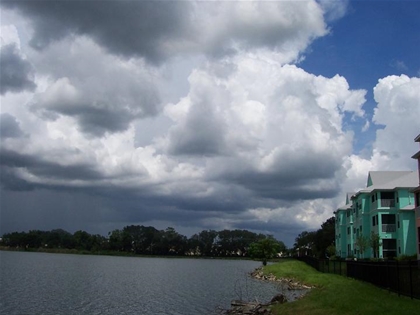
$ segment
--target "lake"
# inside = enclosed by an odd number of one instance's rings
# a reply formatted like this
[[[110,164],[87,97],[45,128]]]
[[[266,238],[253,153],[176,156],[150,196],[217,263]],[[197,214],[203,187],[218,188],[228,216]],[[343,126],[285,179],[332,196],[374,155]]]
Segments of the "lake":
[[[194,315],[201,314],[216,314],[219,308],[229,308],[231,300],[240,299],[267,302],[281,290],[274,284],[256,280],[249,277],[248,273],[260,266],[260,262],[242,260],[199,259],[179,258],[147,258],[36,253],[0,251],[0,314],[154,314]]]

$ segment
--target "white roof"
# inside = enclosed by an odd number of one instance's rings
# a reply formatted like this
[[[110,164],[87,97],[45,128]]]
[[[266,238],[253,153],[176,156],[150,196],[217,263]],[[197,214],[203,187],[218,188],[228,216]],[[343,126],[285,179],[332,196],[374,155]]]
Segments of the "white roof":
[[[415,188],[418,184],[418,173],[413,171],[373,171],[368,173],[371,179],[372,185],[362,190],[361,192],[370,192],[374,190],[393,190],[399,188]]]

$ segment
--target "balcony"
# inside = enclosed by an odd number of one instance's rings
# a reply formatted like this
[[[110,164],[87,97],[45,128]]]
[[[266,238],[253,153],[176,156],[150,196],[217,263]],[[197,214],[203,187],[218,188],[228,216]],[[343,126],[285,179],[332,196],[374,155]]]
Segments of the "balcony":
[[[379,208],[391,208],[395,207],[395,199],[380,199],[378,200],[373,202],[372,205],[372,210],[375,210]]]
[[[395,207],[395,199],[381,199],[380,201],[381,207],[386,207],[388,208]]]
[[[396,232],[396,224],[382,224],[382,232],[385,233],[391,233]]]

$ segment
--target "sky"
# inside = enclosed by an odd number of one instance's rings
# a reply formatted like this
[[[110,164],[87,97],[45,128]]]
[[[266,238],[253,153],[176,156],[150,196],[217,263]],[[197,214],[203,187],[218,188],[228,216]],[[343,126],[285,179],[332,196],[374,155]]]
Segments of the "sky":
[[[368,172],[378,170],[416,170],[416,163],[411,157],[419,149],[414,140],[420,131],[420,1],[159,1],[99,0],[81,1],[63,0],[51,1],[1,0],[0,109],[0,234],[16,231],[63,229],[73,233],[78,230],[105,235],[110,231],[129,225],[151,225],[161,230],[171,226],[186,237],[206,229],[245,229],[274,236],[291,247],[299,232],[317,230],[345,200],[345,194],[365,187]]]

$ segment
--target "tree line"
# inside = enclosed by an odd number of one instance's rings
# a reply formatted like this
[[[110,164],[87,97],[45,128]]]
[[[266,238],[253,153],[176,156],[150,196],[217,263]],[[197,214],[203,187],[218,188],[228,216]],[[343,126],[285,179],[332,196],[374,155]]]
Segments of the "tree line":
[[[189,255],[211,257],[246,257],[251,256],[256,257],[261,256],[261,252],[256,251],[263,240],[270,240],[278,252],[285,252],[287,248],[283,242],[277,240],[270,235],[259,234],[246,230],[205,230],[193,235],[189,238],[177,232],[174,228],[170,227],[164,230],[159,230],[151,226],[130,225],[120,229],[116,229],[108,233],[108,237],[79,230],[72,234],[62,229],[55,229],[50,231],[32,230],[28,232],[15,232],[4,234],[0,243],[1,246],[15,249],[34,250],[41,249],[45,250],[52,249],[75,250],[93,252],[115,252],[140,255],[147,255],[184,256]]]
[[[321,224],[321,228],[316,231],[310,231],[312,232],[305,231],[301,233],[296,237],[294,247],[294,252],[303,255],[313,256],[319,258],[329,258],[335,255],[336,250],[335,247],[335,217],[331,217]]]

